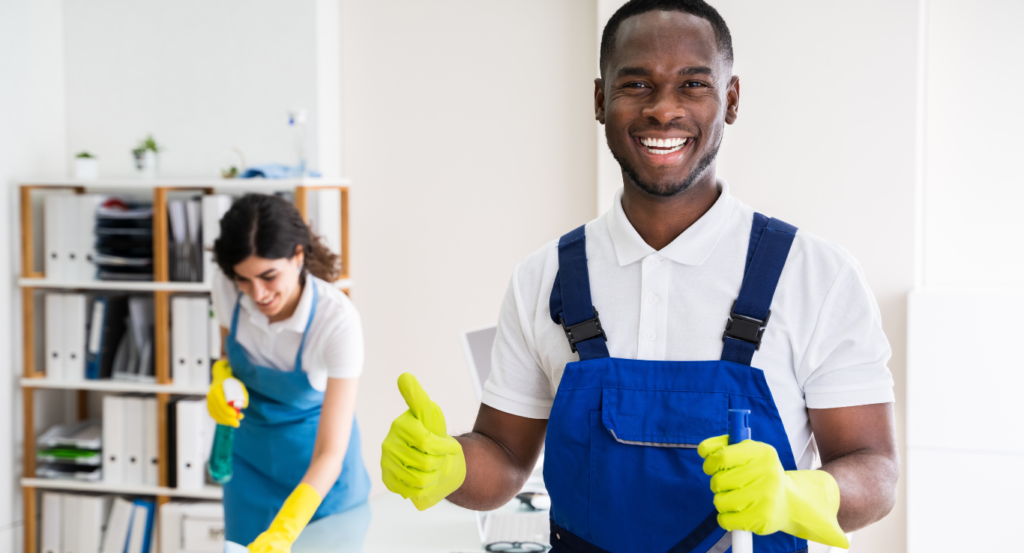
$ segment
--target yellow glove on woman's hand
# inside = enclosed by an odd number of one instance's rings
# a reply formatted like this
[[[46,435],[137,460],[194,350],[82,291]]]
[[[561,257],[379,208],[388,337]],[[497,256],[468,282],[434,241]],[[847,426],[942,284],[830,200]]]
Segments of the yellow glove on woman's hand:
[[[466,466],[461,444],[447,434],[445,418],[438,405],[429,398],[413,375],[405,373],[399,377],[398,386],[409,409],[394,421],[382,445],[382,479],[389,490],[413,501],[418,510],[422,511],[436,504],[461,486],[466,477]]]
[[[237,428],[244,416],[226,401],[223,383],[229,379],[234,380],[241,387],[244,397],[243,405],[237,406],[240,410],[248,406],[248,393],[244,385],[238,380],[233,378],[229,363],[225,360],[219,360],[212,366],[212,382],[207,395],[207,404],[210,415],[218,424]]]
[[[322,500],[320,496],[312,486],[301,482],[286,500],[267,530],[259,535],[248,547],[250,553],[290,553],[291,546],[316,512]]]
[[[704,472],[712,476],[710,487],[715,494],[714,504],[719,513],[718,518],[719,525],[726,530],[746,530],[761,535],[782,531],[794,536],[837,547],[849,548],[849,543],[837,520],[840,499],[839,486],[829,473],[818,470],[785,471],[774,447],[766,443],[749,440],[728,446],[728,435],[708,438],[699,445],[698,454],[705,459]]]

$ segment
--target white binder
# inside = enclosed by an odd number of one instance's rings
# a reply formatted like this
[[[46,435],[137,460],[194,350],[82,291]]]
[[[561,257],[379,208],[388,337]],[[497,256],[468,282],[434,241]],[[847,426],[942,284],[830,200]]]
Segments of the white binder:
[[[122,398],[124,413],[124,420],[123,447],[124,451],[123,478],[123,483],[128,485],[143,484],[144,444],[143,397],[127,396]]]
[[[113,500],[113,504],[104,534],[101,553],[125,553],[134,506],[132,502],[116,496]]]
[[[77,507],[78,525],[76,553],[94,553],[100,550],[104,524],[110,507],[110,496],[96,495],[81,495],[74,496]]]
[[[47,378],[54,380],[61,380],[65,379],[63,344],[63,313],[64,305],[63,294],[53,293],[46,293],[44,300],[44,313],[45,343],[46,357],[45,368]]]
[[[212,441],[215,424],[208,413],[205,399],[179,400],[176,405],[176,467],[177,489],[198,490],[204,488],[205,476],[205,465]]]
[[[81,553],[78,547],[78,505],[77,496],[69,494],[63,494],[61,499],[62,553]]]
[[[211,298],[208,314],[208,320],[207,325],[209,330],[208,333],[209,357],[214,360],[222,358],[222,341],[219,321],[215,312],[213,303]]]
[[[46,195],[44,202],[44,248],[45,252],[44,269],[46,278],[52,280],[68,279],[67,263],[65,255],[66,246],[65,241],[67,234],[67,220],[65,199],[69,195],[61,194]]]
[[[205,195],[202,199],[202,233],[203,257],[203,274],[204,282],[208,283],[212,282],[215,264],[213,257],[212,248],[215,240],[219,237],[220,229],[220,220],[230,208],[232,201],[231,197],[227,195]]]
[[[157,402],[156,397],[144,397],[143,402],[143,434],[144,438],[143,451],[143,484],[151,486],[159,486],[159,446]]]
[[[63,309],[60,317],[63,328],[61,335],[62,350],[64,354],[63,365],[64,380],[79,381],[85,379],[86,357],[86,327],[87,299],[84,294],[64,294],[62,300]]]
[[[192,362],[189,341],[190,332],[189,327],[191,323],[190,317],[189,298],[182,296],[172,296],[171,301],[171,330],[172,378],[175,385],[186,386],[196,385],[200,383],[193,383],[191,379],[192,372],[191,368]]]
[[[189,297],[189,337],[188,341],[192,372],[189,380],[193,386],[209,386],[211,379],[210,373],[209,340],[209,325],[210,302],[209,297]]]
[[[102,466],[104,482],[108,484],[119,484],[124,482],[124,446],[124,431],[123,427],[125,422],[124,403],[124,397],[109,395],[103,398],[103,461]]]
[[[51,492],[42,492],[41,511],[42,516],[40,538],[40,553],[62,553],[63,549],[61,540],[62,532],[61,516],[62,512],[62,494]]]
[[[341,212],[341,191],[337,189],[323,189],[315,191],[315,204],[313,208],[314,216],[311,221],[315,233],[322,237],[326,245],[334,253],[340,256],[341,250],[342,231]]]
[[[82,195],[67,196],[69,207],[70,217],[66,224],[70,225],[70,235],[66,237],[70,244],[68,263],[68,278],[75,280],[95,280],[96,267],[92,260],[95,240],[94,235],[96,209],[101,196],[89,194]]]

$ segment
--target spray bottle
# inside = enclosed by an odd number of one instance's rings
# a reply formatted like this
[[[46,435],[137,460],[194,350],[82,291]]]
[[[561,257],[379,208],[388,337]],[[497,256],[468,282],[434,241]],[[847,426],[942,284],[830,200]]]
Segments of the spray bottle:
[[[231,480],[233,473],[232,465],[233,443],[235,427],[217,424],[211,452],[207,465],[207,471],[214,483],[223,484]],[[238,413],[245,402],[245,395],[241,384],[236,378],[226,378],[222,384],[225,398],[228,404]]]
[[[744,440],[751,439],[751,433],[749,425],[749,416],[752,411],[745,409],[729,409],[729,445],[740,443]],[[752,533],[749,531],[735,530],[731,532],[732,540],[732,553],[753,553],[752,542]]]
[[[308,174],[306,144],[306,133],[307,111],[302,108],[295,108],[288,111],[289,126],[292,137],[293,145],[295,152],[295,164],[291,169],[291,176],[295,178],[305,178]]]

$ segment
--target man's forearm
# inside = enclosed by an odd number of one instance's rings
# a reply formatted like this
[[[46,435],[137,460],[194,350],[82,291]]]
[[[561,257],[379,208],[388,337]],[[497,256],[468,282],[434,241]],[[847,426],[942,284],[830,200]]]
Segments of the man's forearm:
[[[835,477],[840,489],[840,506],[838,514],[838,521],[844,532],[850,532],[860,529],[885,517],[893,508],[896,498],[896,487],[900,472],[899,460],[870,450],[854,452],[826,463],[821,469]]]
[[[462,446],[466,461],[466,478],[461,487],[447,497],[449,501],[467,509],[478,510],[492,510],[505,504],[519,491],[529,476],[530,470],[519,468],[524,464],[524,460],[517,459],[511,452],[495,441],[476,431],[456,438]]]

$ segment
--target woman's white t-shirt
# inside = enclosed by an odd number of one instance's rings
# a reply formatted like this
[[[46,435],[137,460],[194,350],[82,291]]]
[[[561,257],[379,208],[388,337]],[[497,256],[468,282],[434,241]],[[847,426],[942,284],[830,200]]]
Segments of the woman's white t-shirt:
[[[242,294],[236,338],[254,364],[292,372],[313,303],[313,286],[317,286],[318,296],[315,316],[309,328],[302,356],[302,368],[306,372],[311,386],[318,391],[325,391],[328,378],[353,378],[361,375],[364,362],[364,345],[360,315],[347,295],[334,286],[309,274],[293,316],[285,320],[271,323],[249,296]],[[235,283],[218,269],[215,273],[212,292],[214,308],[220,326],[230,329],[239,291]]]

